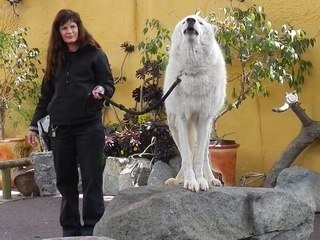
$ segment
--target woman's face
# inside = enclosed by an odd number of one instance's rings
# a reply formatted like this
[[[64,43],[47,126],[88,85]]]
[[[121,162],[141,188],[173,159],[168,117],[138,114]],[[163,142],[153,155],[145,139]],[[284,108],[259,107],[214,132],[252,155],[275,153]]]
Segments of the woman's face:
[[[64,24],[59,27],[59,31],[61,36],[63,40],[67,45],[69,49],[70,50],[75,47],[77,46],[78,32],[78,27],[76,23],[69,20]]]

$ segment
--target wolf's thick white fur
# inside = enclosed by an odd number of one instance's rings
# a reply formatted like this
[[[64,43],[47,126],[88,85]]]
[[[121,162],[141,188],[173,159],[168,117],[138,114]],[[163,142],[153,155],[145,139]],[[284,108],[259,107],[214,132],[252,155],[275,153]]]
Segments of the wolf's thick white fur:
[[[166,92],[178,77],[183,81],[174,89],[165,102],[166,109],[169,127],[175,142],[180,152],[182,159],[181,169],[175,178],[167,179],[166,185],[178,185],[183,183],[184,188],[194,191],[202,190],[207,191],[210,184],[217,185],[221,185],[220,181],[213,176],[211,169],[208,154],[208,149],[213,118],[217,116],[224,103],[226,92],[226,72],[225,61],[221,50],[215,38],[215,33],[216,27],[210,24],[198,15],[192,15],[185,18],[177,24],[172,36],[172,40],[169,52],[169,62],[165,73],[164,92]]]

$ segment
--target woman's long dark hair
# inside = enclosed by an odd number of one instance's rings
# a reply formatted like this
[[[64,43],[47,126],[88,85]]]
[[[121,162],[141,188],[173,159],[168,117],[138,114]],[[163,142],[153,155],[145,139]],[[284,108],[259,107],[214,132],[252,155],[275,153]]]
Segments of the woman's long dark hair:
[[[101,48],[100,46],[90,33],[86,30],[82,23],[80,16],[78,13],[69,9],[61,9],[57,14],[53,22],[49,39],[47,54],[47,61],[45,75],[44,80],[50,80],[52,76],[53,76],[59,72],[63,61],[63,52],[67,50],[67,47],[60,34],[59,28],[67,22],[70,21],[76,23],[78,27],[78,37],[77,42],[80,48],[89,44],[97,48]]]

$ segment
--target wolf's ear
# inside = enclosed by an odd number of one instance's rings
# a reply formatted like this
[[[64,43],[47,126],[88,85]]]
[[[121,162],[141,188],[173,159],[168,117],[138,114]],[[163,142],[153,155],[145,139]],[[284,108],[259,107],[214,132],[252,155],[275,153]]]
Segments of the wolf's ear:
[[[214,25],[212,25],[212,29],[215,36],[216,34],[217,30],[218,32],[218,27]]]

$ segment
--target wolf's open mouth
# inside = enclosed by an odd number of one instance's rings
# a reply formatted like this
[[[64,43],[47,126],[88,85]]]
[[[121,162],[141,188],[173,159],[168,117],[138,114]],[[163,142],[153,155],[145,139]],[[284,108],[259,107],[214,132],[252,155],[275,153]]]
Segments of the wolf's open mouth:
[[[185,29],[183,33],[186,34],[192,34],[199,35],[198,31],[197,31],[193,28],[191,27],[189,27]]]

